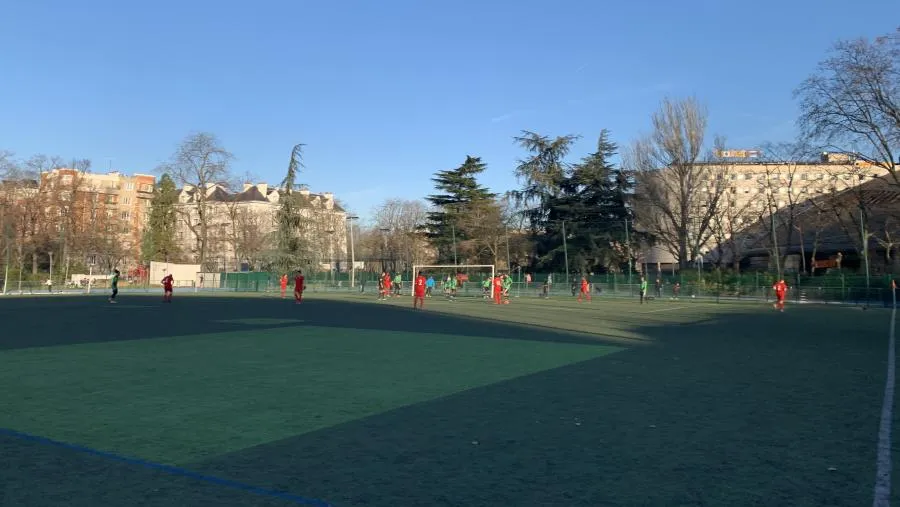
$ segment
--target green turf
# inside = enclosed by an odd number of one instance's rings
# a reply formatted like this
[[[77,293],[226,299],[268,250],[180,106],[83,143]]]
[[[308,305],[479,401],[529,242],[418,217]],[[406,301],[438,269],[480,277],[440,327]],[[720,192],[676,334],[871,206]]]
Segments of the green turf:
[[[174,461],[204,473],[330,501],[339,506],[471,505],[562,506],[637,505],[742,505],[843,506],[871,504],[875,470],[875,448],[884,384],[889,312],[838,307],[790,305],[783,315],[764,305],[661,301],[642,306],[633,301],[596,299],[588,306],[568,299],[520,300],[500,307],[477,300],[429,301],[426,312],[412,312],[409,297],[381,303],[356,296],[313,295],[303,306],[270,298],[184,297],[162,307],[153,298],[127,297],[115,308],[96,298],[25,299],[0,303],[8,333],[0,335],[0,407],[0,424],[147,458]],[[270,505],[259,496],[226,493],[208,485],[0,436],[0,505]]]
[[[166,463],[190,461],[312,431],[444,395],[607,354],[613,347],[526,341],[505,341],[447,335],[375,332],[366,330],[302,327],[188,336],[174,338],[8,351],[0,356],[0,406],[0,426]]]

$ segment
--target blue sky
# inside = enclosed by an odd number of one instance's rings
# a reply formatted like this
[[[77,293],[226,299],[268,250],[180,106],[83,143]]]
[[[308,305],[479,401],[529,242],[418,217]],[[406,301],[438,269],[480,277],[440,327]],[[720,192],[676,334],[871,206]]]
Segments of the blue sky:
[[[459,165],[467,155],[481,156],[490,166],[482,181],[498,193],[516,186],[512,172],[521,153],[511,139],[524,128],[548,135],[581,134],[574,157],[590,152],[601,129],[607,128],[621,146],[649,128],[648,118],[663,96],[697,95],[710,109],[710,132],[726,135],[734,149],[792,138],[797,107],[790,94],[837,39],[885,34],[896,28],[900,7],[898,0],[806,0],[739,2],[721,0],[600,2],[512,0],[254,1],[32,1],[6,2],[0,22],[0,147],[24,158],[36,153],[93,159],[95,172],[112,168],[128,172],[152,172],[189,132],[214,132],[235,156],[234,171],[274,183],[281,179],[294,143],[307,143],[306,170],[300,179],[314,191],[331,191],[363,217],[386,198],[422,198],[430,192],[433,172]]]

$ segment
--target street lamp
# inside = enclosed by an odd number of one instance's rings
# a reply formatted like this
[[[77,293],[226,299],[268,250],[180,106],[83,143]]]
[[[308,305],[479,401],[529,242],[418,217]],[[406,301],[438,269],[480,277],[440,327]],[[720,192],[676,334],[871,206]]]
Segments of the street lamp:
[[[353,215],[345,217],[349,224],[350,245],[351,263],[351,270],[350,277],[351,289],[355,287],[355,253],[354,246],[353,225],[353,221],[358,219],[360,217]]]

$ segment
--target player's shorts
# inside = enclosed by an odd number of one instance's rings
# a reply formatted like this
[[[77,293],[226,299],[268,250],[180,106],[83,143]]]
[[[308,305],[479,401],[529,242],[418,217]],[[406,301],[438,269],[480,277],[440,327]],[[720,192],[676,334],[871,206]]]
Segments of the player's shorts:
[[[164,292],[173,292],[173,287],[171,286],[164,286]]]
[[[423,291],[416,291],[415,293],[415,297],[418,298],[424,298],[425,296],[425,292]]]

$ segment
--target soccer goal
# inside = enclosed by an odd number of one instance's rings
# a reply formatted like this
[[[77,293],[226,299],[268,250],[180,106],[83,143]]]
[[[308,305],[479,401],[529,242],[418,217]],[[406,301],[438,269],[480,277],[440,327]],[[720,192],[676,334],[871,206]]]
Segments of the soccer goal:
[[[434,278],[434,291],[442,294],[444,285],[450,277],[457,281],[457,294],[467,296],[482,296],[482,288],[483,281],[492,279],[495,275],[495,265],[413,265],[413,282],[420,271],[427,278]],[[414,284],[411,284],[410,294],[414,295]]]

